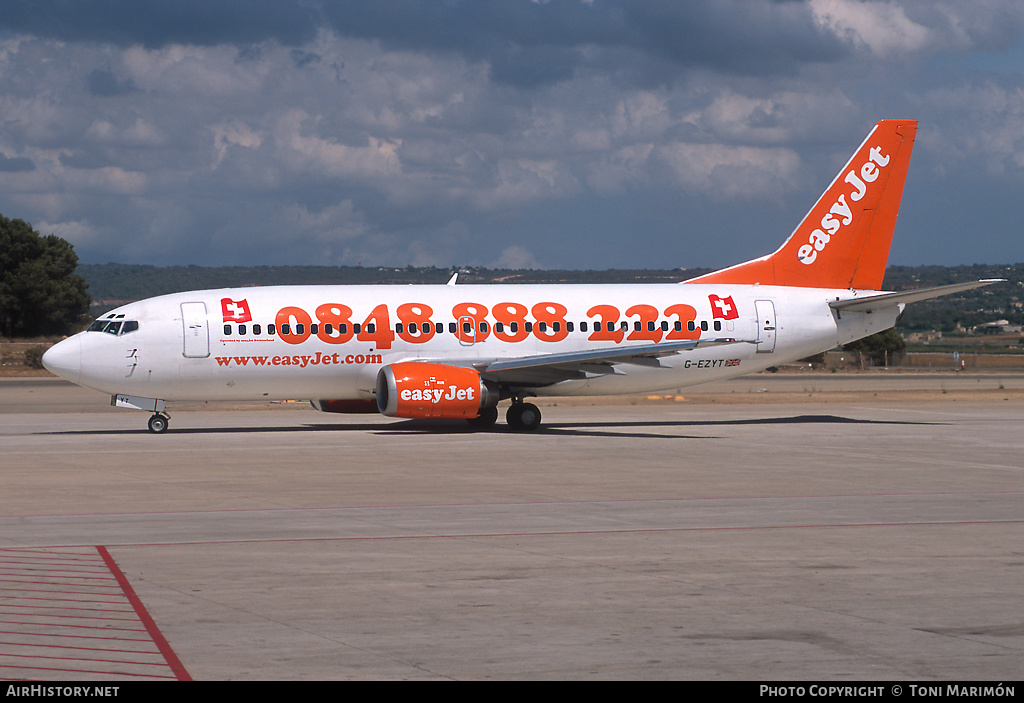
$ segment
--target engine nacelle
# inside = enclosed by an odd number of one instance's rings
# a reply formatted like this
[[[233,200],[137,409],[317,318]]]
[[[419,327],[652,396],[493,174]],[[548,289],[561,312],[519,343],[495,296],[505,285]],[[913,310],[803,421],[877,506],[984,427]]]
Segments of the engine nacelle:
[[[495,406],[499,399],[498,388],[484,380],[475,369],[428,362],[402,362],[382,367],[378,373],[376,387],[378,409],[382,414],[392,417],[421,418],[475,418],[485,409]]]

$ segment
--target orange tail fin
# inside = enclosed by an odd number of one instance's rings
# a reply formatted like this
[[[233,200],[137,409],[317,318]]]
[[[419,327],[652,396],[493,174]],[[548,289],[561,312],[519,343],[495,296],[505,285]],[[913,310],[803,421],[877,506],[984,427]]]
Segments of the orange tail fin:
[[[912,120],[884,120],[878,123],[790,237],[774,254],[692,279],[685,283],[755,284],[823,288],[851,288],[880,290],[882,283],[918,123]]]

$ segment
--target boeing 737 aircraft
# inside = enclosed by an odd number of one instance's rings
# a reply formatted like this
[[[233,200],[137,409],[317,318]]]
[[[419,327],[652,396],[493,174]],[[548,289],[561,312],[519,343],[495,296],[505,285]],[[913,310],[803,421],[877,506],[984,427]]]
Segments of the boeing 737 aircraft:
[[[674,285],[457,285],[425,286],[292,286],[211,290],[172,294],[124,305],[97,319],[88,329],[55,345],[43,355],[44,367],[67,380],[111,395],[114,406],[150,410],[149,430],[159,434],[169,427],[164,401],[308,400],[326,412],[377,412],[401,418],[464,418],[479,428],[496,423],[499,401],[512,400],[505,419],[516,430],[536,430],[542,416],[529,397],[634,393],[670,389],[751,373],[821,352],[892,327],[907,303],[985,285],[987,280],[908,292],[880,292],[916,131],[916,120],[879,121],[798,227],[775,253]]]

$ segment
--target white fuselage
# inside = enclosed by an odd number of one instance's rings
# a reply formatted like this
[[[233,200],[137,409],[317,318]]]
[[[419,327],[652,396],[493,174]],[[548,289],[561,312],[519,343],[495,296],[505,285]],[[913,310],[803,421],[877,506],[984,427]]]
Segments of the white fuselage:
[[[612,373],[531,386],[528,393],[539,395],[599,395],[671,389],[749,373],[812,355],[892,326],[903,306],[893,305],[870,313],[833,311],[828,302],[858,296],[856,291],[767,286],[650,284],[646,285],[293,286],[210,290],[167,295],[125,305],[100,318],[91,330],[65,340],[47,353],[48,367],[76,383],[107,393],[168,400],[373,399],[376,376],[382,366],[403,361],[429,361],[465,366],[496,360],[577,351],[648,345],[684,339],[737,339],[739,343],[697,348],[660,358],[657,364],[619,363]]]

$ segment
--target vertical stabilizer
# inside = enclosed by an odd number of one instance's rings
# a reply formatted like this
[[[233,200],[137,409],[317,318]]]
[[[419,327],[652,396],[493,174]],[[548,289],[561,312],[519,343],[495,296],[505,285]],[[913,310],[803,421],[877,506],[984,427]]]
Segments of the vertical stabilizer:
[[[880,290],[882,283],[918,123],[913,120],[883,120],[876,125],[862,144],[786,242],[774,254],[685,281],[691,283],[755,284],[823,288],[850,288]]]

